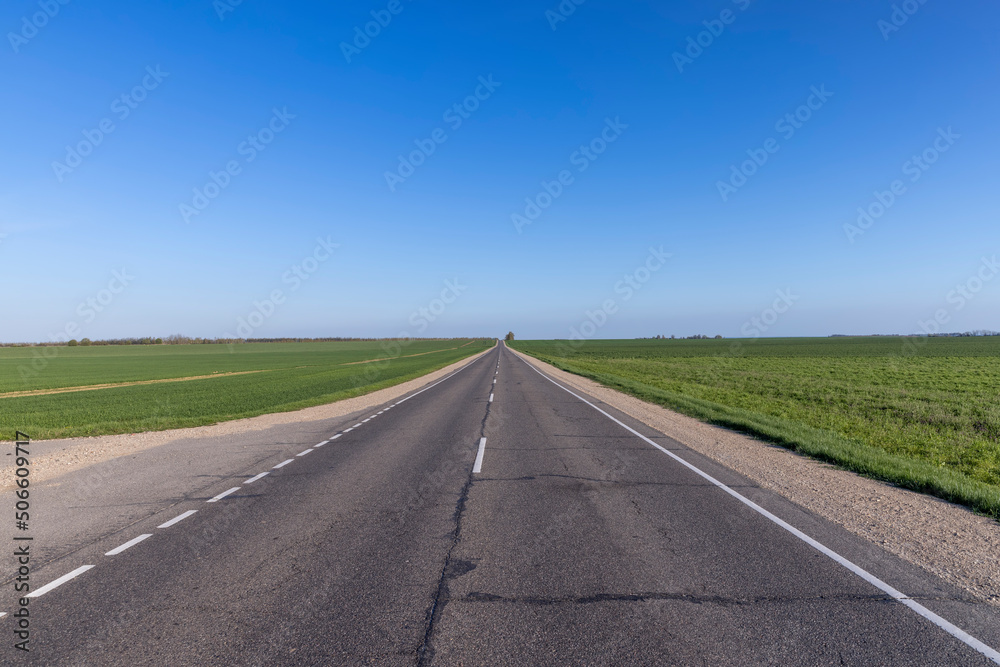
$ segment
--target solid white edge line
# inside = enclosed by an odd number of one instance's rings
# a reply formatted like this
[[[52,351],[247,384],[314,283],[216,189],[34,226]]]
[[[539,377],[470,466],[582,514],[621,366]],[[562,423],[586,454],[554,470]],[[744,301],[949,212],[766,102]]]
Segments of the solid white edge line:
[[[41,596],[81,574],[94,567],[93,565],[84,565],[66,574],[52,582],[26,595],[27,598],[36,598]]]
[[[224,498],[234,492],[239,490],[241,487],[233,487],[229,489],[206,501],[212,503],[216,502]]]
[[[995,663],[1000,664],[1000,652],[987,645],[915,601],[893,587],[789,524],[685,460],[630,427],[546,375],[522,358],[524,363],[544,378],[591,407],[693,472],[812,547],[923,617],[965,644],[985,655]],[[476,465],[481,463],[482,444]]]
[[[294,461],[294,459],[288,459],[272,467],[274,468],[271,469],[279,469],[284,466]]]
[[[250,484],[256,481],[269,474],[270,471],[265,471],[254,476],[243,482],[243,484]]]
[[[479,443],[479,447],[473,468],[473,473],[476,474],[480,473],[482,468],[486,442],[486,438],[482,437]]]
[[[152,536],[152,534],[143,534],[105,553],[105,556],[113,556],[118,554]]]
[[[344,434],[342,433],[338,433],[330,438],[330,441],[334,440],[342,436]]]
[[[198,511],[196,510],[189,510],[156,527],[162,529],[167,528],[192,515]]]
[[[479,360],[470,361],[470,362],[453,373],[422,389],[398,401],[389,407],[393,407],[402,403],[442,383],[468,368]]]

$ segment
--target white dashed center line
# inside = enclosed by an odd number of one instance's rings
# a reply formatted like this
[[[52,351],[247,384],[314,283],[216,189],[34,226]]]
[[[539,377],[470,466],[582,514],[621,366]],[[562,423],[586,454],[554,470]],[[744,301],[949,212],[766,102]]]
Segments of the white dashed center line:
[[[81,574],[95,566],[92,565],[84,565],[46,585],[26,595],[29,598],[36,598],[41,596]]]
[[[105,553],[105,556],[113,556],[118,554],[152,536],[151,534],[143,534]]]
[[[313,446],[316,448],[321,447],[328,443],[329,441],[330,440],[325,440]]]
[[[344,434],[340,433],[335,435],[330,438],[331,441],[336,439],[342,436]]]
[[[361,426],[363,424],[361,423],[357,423],[351,428],[357,428]]]
[[[477,474],[481,472],[483,461],[485,449],[486,442],[486,438],[484,436],[480,439],[478,452],[474,463],[473,472]]]
[[[310,448],[303,451],[295,456],[299,457],[303,456],[313,451],[313,448]]]
[[[238,487],[233,487],[229,489],[210,499],[206,502],[214,503],[224,498],[234,492],[240,489]]]
[[[244,484],[249,484],[254,482],[269,474],[269,471],[263,472],[256,475],[245,481]]]
[[[367,419],[362,420],[362,423],[364,423],[368,422],[371,418],[367,418]]]
[[[494,398],[494,394],[492,392],[489,397],[489,402],[493,402]]]
[[[189,510],[158,526],[160,529],[167,528],[192,515],[198,511],[196,510]]]
[[[294,459],[288,459],[274,466],[273,465],[273,469],[279,469],[288,464],[292,462],[293,462]]]

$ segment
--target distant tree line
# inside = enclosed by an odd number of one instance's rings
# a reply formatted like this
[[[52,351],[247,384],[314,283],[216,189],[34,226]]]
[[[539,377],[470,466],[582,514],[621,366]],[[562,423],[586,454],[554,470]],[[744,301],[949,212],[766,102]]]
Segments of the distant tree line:
[[[73,339],[67,342],[34,342],[0,343],[0,347],[23,347],[90,346],[133,345],[228,344],[261,343],[304,343],[309,342],[392,341],[404,340],[417,341],[448,340],[465,340],[469,338],[405,338],[391,337],[387,338],[369,337],[322,337],[316,338],[292,337],[243,339],[239,338],[213,338],[191,337],[175,334],[164,338],[156,338],[150,337],[91,340],[87,337],[80,340]]]
[[[705,340],[714,338],[715,339],[723,339],[723,336],[719,335],[712,337],[706,335],[698,334],[686,337],[681,337],[680,340]],[[676,336],[672,335],[668,336],[662,335],[658,335],[650,337],[640,337],[639,340],[679,340]]]
[[[1000,336],[1000,332],[989,330],[975,330],[964,332],[938,333],[893,334],[863,334],[859,335],[845,334],[834,334],[829,337],[970,337],[993,336]]]

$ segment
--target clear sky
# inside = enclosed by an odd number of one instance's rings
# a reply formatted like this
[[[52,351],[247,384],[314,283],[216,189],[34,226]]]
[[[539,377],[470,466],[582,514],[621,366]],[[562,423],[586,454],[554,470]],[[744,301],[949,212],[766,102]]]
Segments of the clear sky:
[[[521,338],[567,337],[591,316],[593,337],[916,332],[937,316],[943,330],[1000,329],[1000,282],[990,261],[999,250],[1000,5],[986,0],[885,2],[722,0],[695,3],[586,0],[462,3],[415,0],[353,2],[10,0],[0,7],[3,155],[0,165],[0,270],[2,274],[0,341],[50,340],[69,327],[76,337],[167,336],[283,336],[502,335],[511,329]]]

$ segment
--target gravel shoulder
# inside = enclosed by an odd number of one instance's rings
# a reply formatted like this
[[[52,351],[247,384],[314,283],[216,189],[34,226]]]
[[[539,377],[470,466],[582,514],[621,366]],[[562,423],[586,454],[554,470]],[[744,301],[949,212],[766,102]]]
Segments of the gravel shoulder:
[[[35,483],[96,464],[182,439],[233,435],[268,429],[277,425],[317,421],[344,416],[382,404],[423,387],[491,352],[493,347],[481,353],[464,359],[415,379],[353,398],[294,411],[268,414],[250,418],[228,421],[205,426],[128,434],[32,441],[31,451],[31,481]],[[13,456],[4,456],[0,470],[0,492],[15,488]],[[6,454],[13,452],[13,442],[0,442]]]
[[[991,604],[1000,607],[1000,524],[957,505],[866,478],[744,435],[705,423],[608,388],[592,380],[575,375],[508,348],[532,365],[565,384],[593,396],[702,454],[744,475],[763,487],[780,494],[793,502]]]

